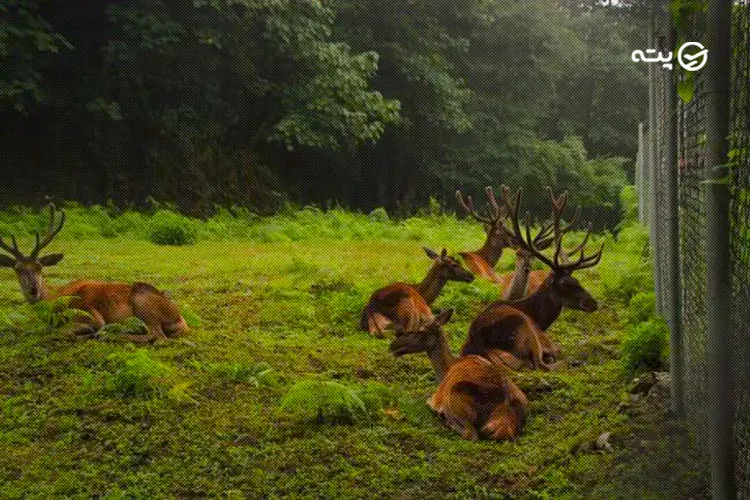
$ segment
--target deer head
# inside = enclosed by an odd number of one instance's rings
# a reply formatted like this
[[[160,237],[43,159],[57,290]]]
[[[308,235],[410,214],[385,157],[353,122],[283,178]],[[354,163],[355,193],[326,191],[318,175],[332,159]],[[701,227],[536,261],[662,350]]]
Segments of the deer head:
[[[488,209],[485,215],[479,214],[476,210],[471,196],[464,197],[461,191],[456,191],[456,199],[465,212],[482,224],[487,235],[487,244],[497,249],[502,249],[513,245],[513,239],[512,235],[502,221],[507,218],[510,212],[510,207],[508,201],[510,190],[507,186],[503,185],[501,188],[502,195],[499,204],[495,196],[491,186],[484,187],[488,202]]]
[[[444,248],[440,254],[426,247],[422,247],[428,257],[434,261],[433,269],[438,278],[447,281],[472,282],[474,279],[474,275],[462,266],[461,263],[452,257],[447,255],[447,250]]]
[[[396,334],[396,338],[390,343],[390,351],[394,356],[399,357],[407,354],[422,353],[430,353],[436,350],[444,339],[442,327],[449,321],[454,311],[452,308],[441,312],[430,321],[423,323],[417,331],[405,331],[401,325],[394,324]]]
[[[8,255],[0,253],[0,267],[12,268],[16,273],[23,293],[28,302],[35,303],[43,299],[46,288],[42,276],[43,267],[55,265],[62,260],[63,254],[50,254],[40,257],[39,254],[45,247],[49,245],[56,235],[61,231],[66,219],[65,213],[61,211],[59,221],[54,205],[50,205],[50,224],[46,235],[42,239],[37,231],[35,235],[36,239],[35,247],[29,255],[25,256],[19,249],[15,236],[11,236],[12,245],[8,245],[0,236],[0,250],[6,251]]]
[[[553,236],[551,242],[554,246],[553,259],[543,253],[539,238],[531,236],[531,218],[528,212],[525,218],[525,229],[521,230],[519,216],[521,193],[519,188],[511,208],[512,233],[519,248],[529,255],[545,263],[552,270],[549,279],[550,290],[564,307],[591,312],[595,311],[598,307],[596,300],[585,290],[577,279],[572,276],[573,271],[592,267],[598,264],[601,259],[604,245],[595,253],[589,256],[585,256],[585,247],[590,235],[591,229],[590,224],[583,242],[570,251],[563,251],[563,236],[570,228],[572,224],[561,228],[561,218],[567,202],[567,191],[556,198],[549,186],[547,190],[552,204],[552,217],[551,221]],[[574,258],[575,254],[579,255],[577,259]],[[544,225],[540,232],[545,230]]]

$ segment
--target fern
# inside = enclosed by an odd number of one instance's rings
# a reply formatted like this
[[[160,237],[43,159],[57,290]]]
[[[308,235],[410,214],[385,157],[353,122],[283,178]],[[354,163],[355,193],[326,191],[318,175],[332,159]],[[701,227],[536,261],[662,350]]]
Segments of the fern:
[[[246,383],[256,387],[265,386],[277,386],[278,380],[276,373],[271,366],[263,362],[251,364],[236,362],[228,362],[208,363],[197,361],[193,361],[192,366],[198,370],[222,378],[239,383]]]
[[[350,424],[371,421],[376,416],[375,411],[380,409],[379,404],[375,398],[363,399],[360,390],[335,381],[304,380],[295,384],[281,401],[279,410],[283,416],[299,423],[332,424]]]

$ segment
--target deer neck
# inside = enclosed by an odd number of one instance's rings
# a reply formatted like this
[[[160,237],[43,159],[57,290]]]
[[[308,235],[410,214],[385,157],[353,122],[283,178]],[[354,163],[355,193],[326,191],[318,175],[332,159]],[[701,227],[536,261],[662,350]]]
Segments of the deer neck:
[[[518,254],[516,258],[515,268],[511,282],[508,288],[507,300],[519,300],[525,297],[531,271],[532,257],[524,255]]]
[[[482,258],[492,267],[496,265],[502,254],[504,246],[490,233],[488,232],[484,245],[474,253]]]
[[[522,299],[512,303],[513,307],[517,308],[532,318],[539,328],[544,331],[558,318],[562,310],[562,302],[552,290],[552,284],[553,274],[550,274],[535,292]]]
[[[447,281],[445,278],[441,277],[437,266],[433,266],[429,271],[426,277],[418,284],[415,287],[419,293],[428,305],[432,303],[440,294]]]
[[[432,350],[427,353],[433,367],[435,371],[438,382],[442,381],[445,376],[452,365],[456,362],[457,358],[452,353],[448,344],[445,334],[441,332],[438,342]]]

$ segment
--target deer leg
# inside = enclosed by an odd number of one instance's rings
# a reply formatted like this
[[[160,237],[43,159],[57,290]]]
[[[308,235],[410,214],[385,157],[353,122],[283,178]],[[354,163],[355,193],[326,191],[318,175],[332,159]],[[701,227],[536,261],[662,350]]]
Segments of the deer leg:
[[[493,364],[506,366],[512,370],[517,371],[524,367],[526,363],[511,353],[496,349],[494,349],[487,352],[485,356]]]
[[[124,338],[133,342],[138,343],[148,343],[156,341],[166,340],[167,338],[164,332],[160,323],[147,326],[148,330],[148,333],[144,335],[140,335],[128,334],[121,336]]]
[[[99,312],[94,309],[85,311],[89,314],[87,315],[80,315],[74,319],[72,325],[65,329],[65,333],[71,335],[79,337],[82,336],[96,336],[97,332],[105,325],[105,321]]]
[[[542,352],[545,362],[551,362],[560,355],[561,351],[560,346],[552,342],[548,335],[542,331],[538,331],[537,334],[539,338],[542,348]]]
[[[540,369],[544,371],[550,371],[550,367],[545,361],[543,357],[543,350],[539,335],[541,331],[531,319],[527,318],[523,325],[519,329],[516,343],[517,353],[524,350],[530,354],[530,360],[532,368]]]

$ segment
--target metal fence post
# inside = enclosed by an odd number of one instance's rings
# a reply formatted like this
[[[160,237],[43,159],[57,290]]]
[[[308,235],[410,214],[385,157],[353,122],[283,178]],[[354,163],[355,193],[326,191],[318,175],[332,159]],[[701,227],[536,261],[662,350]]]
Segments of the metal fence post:
[[[673,71],[666,71],[664,75],[666,79],[665,106],[666,112],[665,117],[666,121],[664,134],[665,148],[665,183],[666,223],[667,227],[666,242],[667,250],[666,254],[668,283],[665,292],[667,319],[670,330],[670,364],[672,397],[671,398],[672,411],[679,416],[684,415],[684,353],[682,331],[682,299],[679,238],[679,198],[677,148],[677,101],[675,77]],[[672,50],[676,43],[676,34],[670,20],[666,42],[667,50]]]
[[[648,168],[648,176],[647,197],[649,206],[648,215],[648,222],[650,238],[650,251],[653,264],[653,276],[656,295],[656,312],[662,315],[662,290],[660,276],[658,272],[659,267],[658,256],[658,226],[656,218],[657,208],[657,184],[658,180],[657,171],[657,154],[658,148],[657,139],[657,99],[656,70],[652,63],[648,69],[649,113]],[[656,23],[655,14],[652,8],[650,17],[649,34],[649,46],[654,47],[656,42]]]
[[[706,204],[707,316],[708,395],[709,399],[709,447],[712,497],[716,500],[734,499],[737,495],[734,464],[734,385],[733,342],[731,321],[732,279],[730,256],[730,194],[727,179],[727,163],[730,110],[730,76],[731,51],[730,36],[732,0],[713,0],[708,2],[706,44],[709,51],[707,64],[705,68],[706,130],[705,161],[707,178],[705,182]]]
[[[639,223],[644,226],[646,225],[646,213],[645,182],[645,162],[646,156],[644,123],[640,122],[638,126],[638,149],[636,165],[636,173],[635,177],[636,183],[636,187],[638,198],[638,209]]]

